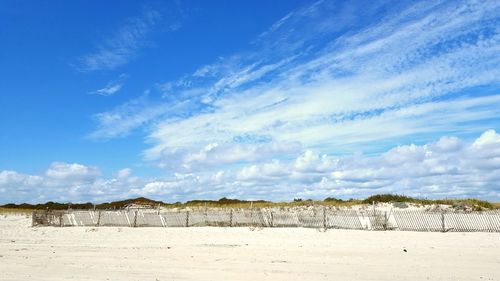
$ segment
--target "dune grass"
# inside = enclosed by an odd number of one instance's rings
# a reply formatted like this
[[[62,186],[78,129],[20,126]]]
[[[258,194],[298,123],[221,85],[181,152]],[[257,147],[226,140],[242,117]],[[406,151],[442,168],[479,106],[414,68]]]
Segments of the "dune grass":
[[[8,208],[0,207],[0,215],[5,214],[12,214],[27,215],[31,214],[33,211],[33,209],[26,209]]]
[[[345,207],[362,204],[371,204],[374,202],[382,202],[386,203],[397,202],[403,202],[424,205],[440,204],[454,206],[458,208],[466,206],[470,207],[474,210],[491,209],[500,209],[500,203],[493,203],[486,201],[472,198],[466,199],[439,199],[435,200],[416,198],[402,195],[390,194],[377,194],[362,200],[358,199],[353,199],[345,200],[329,197],[323,200],[305,200],[297,198],[290,202],[274,202],[261,200],[251,201],[235,199],[229,199],[224,197],[218,200],[194,200],[185,202],[167,203],[142,197],[138,198],[98,204],[86,203],[77,203],[79,204],[49,202],[42,204],[30,205],[32,204],[7,204],[0,207],[0,213],[5,212],[29,213],[33,210],[44,210],[48,209],[53,210],[80,209],[122,209],[132,204],[149,206],[155,208],[159,206],[163,208],[242,208],[286,207],[309,206],[332,206]]]
[[[433,199],[435,200],[427,199],[415,198],[402,195],[388,194],[381,194],[377,195],[374,195],[367,198],[362,201],[363,203],[368,204],[375,202],[404,202],[417,204],[424,205],[431,205],[436,204],[456,206],[457,207],[462,206],[466,206],[471,207],[476,210],[487,209],[493,209],[500,208],[500,204],[496,204],[486,201],[473,198],[457,199]]]

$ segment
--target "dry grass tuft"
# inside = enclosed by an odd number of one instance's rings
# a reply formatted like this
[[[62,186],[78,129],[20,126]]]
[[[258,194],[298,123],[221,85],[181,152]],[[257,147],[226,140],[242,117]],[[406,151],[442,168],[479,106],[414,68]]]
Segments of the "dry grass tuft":
[[[31,214],[33,211],[33,209],[20,209],[6,208],[0,207],[0,214],[12,214],[27,215],[31,215]]]

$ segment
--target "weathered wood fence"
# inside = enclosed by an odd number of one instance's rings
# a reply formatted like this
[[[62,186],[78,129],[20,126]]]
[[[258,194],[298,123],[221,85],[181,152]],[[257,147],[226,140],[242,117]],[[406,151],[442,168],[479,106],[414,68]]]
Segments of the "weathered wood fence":
[[[129,210],[79,210],[57,211],[35,211],[32,218],[34,226],[40,225],[47,226],[94,226],[151,227],[186,227],[209,226],[234,227],[302,227],[332,229],[388,230],[446,232],[450,231],[463,232],[500,232],[500,211],[466,212],[435,211],[433,212],[409,210],[393,210],[389,211],[373,210],[336,209],[323,207],[310,209],[206,209],[167,211],[160,211],[139,209]]]

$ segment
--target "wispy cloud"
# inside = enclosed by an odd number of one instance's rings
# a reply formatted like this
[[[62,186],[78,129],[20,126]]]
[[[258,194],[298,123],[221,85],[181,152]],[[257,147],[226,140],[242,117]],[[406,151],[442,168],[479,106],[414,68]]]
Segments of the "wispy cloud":
[[[169,171],[197,177],[196,169],[214,172],[250,165],[240,175],[242,179],[249,179],[252,171],[261,175],[259,165],[275,168],[294,156],[294,150],[274,153],[270,149],[264,158],[256,156],[262,147],[292,143],[303,149],[331,155],[345,154],[363,151],[377,155],[395,144],[418,142],[423,143],[447,134],[467,137],[498,126],[500,111],[500,29],[500,4],[496,1],[425,1],[414,3],[396,2],[335,4],[329,1],[319,1],[289,13],[257,38],[246,52],[218,59],[212,64],[203,66],[178,80],[159,84],[159,98],[154,100],[154,106],[147,104],[131,108],[126,104],[98,115],[98,130],[93,134],[116,137],[147,124],[148,142],[152,146],[144,152],[147,159],[158,161],[159,165]],[[351,185],[353,194],[375,184],[381,187],[397,186],[375,179],[360,186]],[[217,190],[225,190],[235,182],[219,175]],[[441,177],[443,189],[446,179],[450,180],[447,191],[458,179],[451,177]],[[264,192],[257,181],[251,188],[254,195]],[[310,189],[319,188],[318,178],[312,177]],[[173,184],[159,184],[149,186],[153,191]],[[361,5],[365,8],[362,13],[355,12]],[[297,172],[286,174],[293,180]],[[122,112],[109,123],[117,111]],[[116,128],[122,128],[117,135]]]
[[[89,92],[89,94],[95,94],[103,96],[109,96],[114,94],[121,90],[128,76],[124,74],[121,74],[118,78],[107,83],[106,86],[100,89],[93,91]]]
[[[126,64],[136,55],[138,50],[145,45],[144,41],[153,28],[161,20],[161,16],[156,10],[147,9],[138,17],[128,19],[127,23],[123,26],[114,34],[100,44],[96,51],[81,57],[76,67],[82,71],[89,71],[113,69]]]
[[[403,137],[417,134],[464,131],[473,129],[470,124],[497,116],[498,96],[472,97],[467,90],[482,85],[494,86],[486,94],[496,94],[500,73],[498,52],[500,36],[496,27],[499,4],[492,2],[435,3],[429,6],[421,4],[407,7],[397,14],[391,14],[354,32],[322,41],[317,38],[317,50],[283,58],[278,54],[267,60],[258,52],[248,56],[235,56],[198,69],[192,78],[184,78],[177,88],[168,90],[180,92],[187,88],[202,87],[203,93],[189,99],[197,99],[212,110],[194,112],[186,119],[162,121],[149,136],[158,143],[147,154],[154,155],[169,147],[203,146],[207,141],[230,142],[238,135],[248,133],[265,136],[276,141],[300,141],[307,147],[319,147],[326,152],[336,151],[336,147],[329,144],[355,143],[359,145],[384,138]],[[310,15],[320,13],[322,1],[288,16],[284,20],[299,25],[303,19],[310,25]],[[273,34],[287,24],[282,22],[263,36],[282,38],[288,30]],[[426,123],[422,120],[442,120],[438,123]],[[479,124],[474,130],[479,131],[485,128]],[[301,15],[296,20],[294,14]]]
[[[148,96],[145,94],[118,107],[111,111],[96,114],[92,117],[99,123],[99,128],[87,136],[89,139],[99,139],[104,140],[117,137],[122,137],[128,135],[132,129],[149,124],[153,120],[164,114],[169,110],[169,106],[165,104],[159,104],[151,101]]]

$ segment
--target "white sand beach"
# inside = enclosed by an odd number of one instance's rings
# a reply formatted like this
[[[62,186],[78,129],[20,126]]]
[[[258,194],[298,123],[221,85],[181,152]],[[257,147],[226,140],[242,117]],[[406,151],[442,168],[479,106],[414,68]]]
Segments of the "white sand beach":
[[[68,227],[64,228],[46,227],[30,227],[31,219],[24,215],[2,215],[0,217],[0,280],[204,280],[500,280],[500,233],[427,233],[392,231],[388,232],[336,230],[321,232],[315,229],[293,228],[267,228],[263,229],[206,227],[186,228],[166,228]]]

